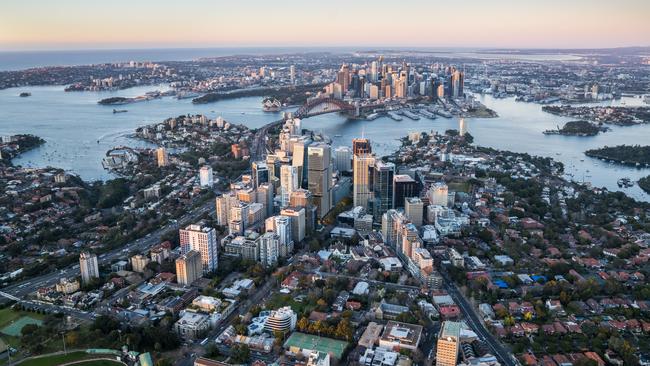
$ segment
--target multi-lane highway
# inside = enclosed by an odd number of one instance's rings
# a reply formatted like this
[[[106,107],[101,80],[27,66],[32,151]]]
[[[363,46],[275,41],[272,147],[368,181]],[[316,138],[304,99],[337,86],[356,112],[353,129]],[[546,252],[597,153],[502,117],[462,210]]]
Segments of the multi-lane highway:
[[[495,338],[486,328],[474,307],[468,302],[452,280],[443,272],[441,272],[444,279],[444,285],[445,289],[459,307],[464,316],[467,323],[480,338],[483,341],[487,344],[494,355],[499,358],[504,365],[511,366],[518,366],[519,364],[517,360],[513,357],[512,353],[505,348],[502,343]]]

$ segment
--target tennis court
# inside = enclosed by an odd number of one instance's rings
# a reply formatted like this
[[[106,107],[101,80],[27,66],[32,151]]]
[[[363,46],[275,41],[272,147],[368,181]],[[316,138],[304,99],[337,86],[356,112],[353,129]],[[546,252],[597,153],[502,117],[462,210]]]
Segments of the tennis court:
[[[317,351],[325,353],[329,353],[338,359],[340,359],[348,344],[347,342],[324,337],[297,332],[294,332],[287,340],[284,345],[287,348],[303,351]]]
[[[0,332],[9,336],[17,337],[21,336],[21,330],[25,325],[32,324],[36,325],[40,327],[43,321],[32,318],[28,316],[24,316],[4,327]]]

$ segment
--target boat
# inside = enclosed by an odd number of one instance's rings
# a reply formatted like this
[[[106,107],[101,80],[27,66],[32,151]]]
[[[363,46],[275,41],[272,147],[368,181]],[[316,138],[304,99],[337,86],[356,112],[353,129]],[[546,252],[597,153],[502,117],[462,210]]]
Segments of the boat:
[[[191,92],[180,92],[176,95],[176,99],[180,99],[179,100],[183,99],[196,98],[200,96],[200,94],[199,93]]]
[[[371,121],[379,117],[379,114],[377,113],[371,113],[366,116],[366,120],[370,120]]]
[[[335,134],[334,137],[339,138],[343,136],[339,134]]]
[[[630,178],[626,177],[622,178],[621,178],[617,181],[617,185],[621,188],[629,188],[633,186],[634,184]]]
[[[21,92],[19,95],[19,97],[27,97],[31,96],[31,93],[29,92]]]
[[[433,113],[427,110],[419,110],[418,113],[423,116],[430,119],[436,119],[436,117],[435,113]]]
[[[448,112],[440,110],[437,110],[435,113],[445,118],[450,118],[453,116]]]
[[[124,109],[120,110],[114,109],[113,110],[114,115],[116,113],[125,113],[129,111]]]
[[[392,112],[388,112],[389,117],[396,121],[402,121],[402,117],[397,114],[398,113]]]
[[[413,120],[419,120],[420,118],[419,116],[408,110],[404,110],[402,114],[408,118],[412,119]]]

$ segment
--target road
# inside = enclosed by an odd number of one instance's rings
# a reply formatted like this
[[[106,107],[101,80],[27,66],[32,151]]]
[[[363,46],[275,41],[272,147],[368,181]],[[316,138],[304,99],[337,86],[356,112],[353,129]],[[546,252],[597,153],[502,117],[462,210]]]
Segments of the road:
[[[179,218],[176,223],[170,223],[150,233],[146,236],[131,242],[122,247],[100,255],[98,258],[99,265],[108,264],[122,257],[132,251],[145,252],[152,246],[159,243],[161,235],[170,230],[178,229],[183,224],[192,222],[208,212],[214,212],[214,201],[210,200],[200,206]],[[79,265],[75,264],[56,271],[13,284],[2,289],[3,292],[18,298],[24,299],[39,288],[49,286],[53,286],[61,277],[74,277],[79,275]]]
[[[494,337],[485,327],[480,316],[471,304],[466,299],[458,289],[454,282],[450,279],[444,271],[441,271],[441,275],[443,276],[445,289],[455,302],[460,308],[464,316],[467,323],[478,336],[482,340],[487,344],[494,355],[499,358],[502,364],[509,366],[519,366],[519,364],[513,356],[511,352],[506,349],[501,342]]]

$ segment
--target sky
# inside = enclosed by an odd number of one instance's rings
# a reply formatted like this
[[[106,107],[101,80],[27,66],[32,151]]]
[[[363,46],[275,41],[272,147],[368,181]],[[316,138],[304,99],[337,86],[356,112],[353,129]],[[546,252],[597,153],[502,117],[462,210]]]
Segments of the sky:
[[[0,50],[138,48],[287,46],[304,47],[351,46],[519,48],[597,48],[635,46],[650,46],[650,0],[428,0],[274,0],[156,0],[2,0],[0,7]]]

